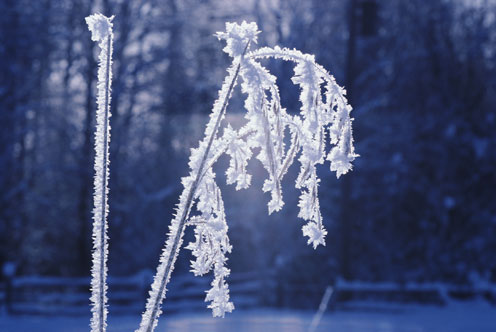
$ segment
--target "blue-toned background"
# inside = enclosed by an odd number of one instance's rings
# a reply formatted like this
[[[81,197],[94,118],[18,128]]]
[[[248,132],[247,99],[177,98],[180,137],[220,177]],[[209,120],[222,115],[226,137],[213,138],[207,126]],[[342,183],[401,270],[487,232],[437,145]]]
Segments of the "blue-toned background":
[[[230,61],[213,33],[224,30],[225,21],[256,21],[260,29],[259,46],[284,46],[310,53],[346,88],[353,110],[356,151],[360,155],[351,173],[337,180],[327,164],[319,168],[321,204],[328,244],[315,250],[303,238],[297,204],[298,192],[294,187],[297,169],[292,167],[284,183],[285,206],[282,212],[267,217],[267,196],[260,190],[266,174],[256,159],[249,164],[254,183],[249,190],[236,192],[233,186],[222,186],[233,250],[228,263],[234,277],[258,283],[240,297],[255,306],[316,310],[327,285],[343,284],[350,289],[330,299],[335,308],[353,300],[433,304],[462,299],[496,302],[496,222],[496,2],[489,0],[400,0],[256,0],[238,1],[216,0],[102,0],[4,0],[0,2],[0,258],[3,280],[14,284],[0,288],[0,305],[8,298],[18,312],[38,311],[32,304],[44,300],[43,293],[73,294],[85,287],[90,267],[96,76],[98,48],[91,40],[83,17],[97,11],[114,16],[114,54],[110,156],[110,241],[109,274],[116,278],[137,278],[146,285],[156,265],[181,187],[180,178],[186,174],[189,149],[196,146]],[[284,105],[291,114],[299,111],[298,88],[291,83],[292,65],[273,61],[265,63],[278,80]],[[190,251],[181,251],[173,279],[188,281]],[[233,123],[242,118],[244,97],[238,89],[227,111]],[[431,298],[418,289],[416,294],[401,291],[401,285],[437,285]],[[225,183],[226,158],[215,167],[221,183]],[[45,280],[57,290],[39,291],[39,280]],[[374,291],[362,295],[359,285],[369,287]],[[135,315],[141,311],[144,301],[140,296]],[[392,294],[376,290],[391,285]],[[446,285],[448,295],[438,290]],[[192,240],[191,228],[185,240]],[[178,310],[188,310],[188,302]],[[87,311],[86,296],[82,302]]]

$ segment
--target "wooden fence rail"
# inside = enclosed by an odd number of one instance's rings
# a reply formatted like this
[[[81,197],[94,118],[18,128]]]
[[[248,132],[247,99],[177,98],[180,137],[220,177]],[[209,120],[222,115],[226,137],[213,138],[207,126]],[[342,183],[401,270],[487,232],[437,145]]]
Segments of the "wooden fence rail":
[[[11,314],[71,315],[84,314],[89,313],[90,277],[76,278],[31,276],[14,278],[8,285],[0,283],[0,305],[5,304]],[[143,273],[128,277],[108,277],[109,289],[108,293],[110,314],[140,314],[144,308],[152,277],[150,273]],[[176,275],[171,281],[164,308],[165,312],[172,312],[186,310],[200,310],[206,308],[205,297],[205,291],[210,288],[211,277],[196,277],[189,275]],[[232,275],[229,279],[232,300],[237,307],[250,307],[259,305],[262,292],[263,281],[254,273],[240,273]],[[6,294],[10,292],[8,304]]]
[[[496,305],[496,286],[492,284],[464,286],[439,283],[407,284],[350,282],[339,280],[334,285],[329,307],[332,310],[385,310],[392,305],[413,303],[418,304],[444,305],[453,298],[460,300],[480,297]],[[16,277],[9,283],[0,283],[0,307],[4,305],[9,313],[16,314],[69,315],[89,314],[90,278],[38,277]],[[257,272],[232,274],[229,279],[231,299],[237,308],[245,308],[269,306],[316,309],[326,287],[314,284],[278,282],[275,273],[262,274]],[[109,277],[109,314],[127,314],[138,315],[143,311],[152,277],[151,273],[143,273],[128,277]],[[210,287],[211,277],[195,277],[189,273],[185,275],[175,275],[170,284],[164,307],[165,312],[178,312],[196,310],[206,310],[205,293]]]

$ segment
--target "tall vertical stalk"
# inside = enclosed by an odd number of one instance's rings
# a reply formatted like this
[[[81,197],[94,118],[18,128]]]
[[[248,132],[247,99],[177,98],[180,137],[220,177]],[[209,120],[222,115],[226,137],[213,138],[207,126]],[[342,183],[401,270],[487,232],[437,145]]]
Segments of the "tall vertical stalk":
[[[95,172],[94,183],[93,236],[92,270],[91,291],[92,310],[91,327],[93,332],[102,332],[106,330],[107,304],[106,287],[108,246],[107,235],[108,198],[109,164],[110,119],[111,80],[112,74],[111,70],[112,60],[112,17],[108,18],[100,14],[95,14],[85,18],[92,35],[92,40],[97,41],[100,47],[97,91],[97,122],[95,136],[95,161],[94,166]]]

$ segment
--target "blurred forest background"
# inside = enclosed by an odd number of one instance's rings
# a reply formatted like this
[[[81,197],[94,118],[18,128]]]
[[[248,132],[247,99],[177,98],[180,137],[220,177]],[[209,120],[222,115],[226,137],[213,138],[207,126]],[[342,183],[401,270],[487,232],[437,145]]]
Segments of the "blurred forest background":
[[[312,54],[347,90],[353,110],[357,158],[353,172],[336,181],[327,164],[321,168],[321,202],[327,234],[327,246],[313,250],[303,237],[297,209],[296,168],[285,179],[286,204],[282,212],[267,217],[267,196],[260,191],[265,173],[255,160],[250,166],[255,182],[249,190],[236,192],[232,186],[223,186],[233,251],[228,264],[233,272],[275,270],[276,279],[326,285],[339,278],[372,281],[443,281],[464,284],[496,280],[496,9],[495,1],[425,0],[250,0],[238,1],[216,0],[4,0],[0,1],[0,249],[0,262],[15,262],[18,275],[89,276],[90,261],[97,46],[91,40],[83,17],[97,11],[114,16],[115,35],[110,156],[110,246],[109,267],[111,275],[129,275],[148,269],[154,271],[178,195],[181,176],[186,175],[189,149],[197,144],[230,60],[222,51],[224,45],[212,35],[224,29],[225,21],[256,21],[261,31],[259,45],[293,47]],[[269,61],[269,68],[278,78],[284,105],[291,112],[298,112],[297,88],[291,83],[292,65]],[[243,96],[238,89],[227,111],[234,122],[243,111]],[[175,275],[189,271],[190,251],[181,251]],[[222,179],[227,161],[222,159],[217,168]]]

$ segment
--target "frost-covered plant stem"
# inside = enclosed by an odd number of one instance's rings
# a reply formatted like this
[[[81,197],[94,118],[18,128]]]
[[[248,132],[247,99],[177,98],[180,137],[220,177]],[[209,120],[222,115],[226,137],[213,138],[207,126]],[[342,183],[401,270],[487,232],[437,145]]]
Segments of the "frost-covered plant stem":
[[[182,245],[185,226],[190,225],[194,226],[195,240],[185,248],[192,251],[191,271],[196,275],[203,275],[213,270],[214,277],[205,299],[214,316],[222,317],[234,309],[226,281],[231,271],[226,267],[227,255],[232,249],[227,233],[228,229],[222,196],[215,179],[216,175],[212,167],[219,157],[225,153],[231,158],[226,173],[227,184],[236,184],[236,190],[248,188],[251,183],[251,176],[247,171],[248,161],[255,155],[269,174],[261,190],[271,193],[271,199],[268,203],[268,214],[281,210],[284,204],[281,187],[281,180],[297,156],[301,166],[295,186],[301,191],[298,216],[308,222],[301,229],[314,248],[325,243],[326,230],[323,225],[318,196],[319,179],[316,172],[317,165],[329,159],[331,171],[336,171],[337,178],[350,171],[355,157],[350,116],[351,108],[346,101],[345,92],[325,69],[315,62],[314,56],[294,50],[267,47],[247,53],[249,45],[256,43],[259,32],[255,23],[226,23],[226,32],[219,32],[216,37],[226,41],[225,51],[233,60],[213,108],[204,135],[197,148],[192,149],[189,161],[190,174],[182,179],[183,189],[169,231],[141,322],[137,332],[152,332],[157,325],[168,284],[179,250]],[[301,113],[294,115],[288,114],[281,104],[275,77],[256,60],[260,58],[277,58],[296,63],[293,82],[300,86]],[[238,76],[241,83],[241,90],[245,95],[246,123],[239,129],[233,129],[228,122],[219,135],[221,123]],[[326,139],[328,131],[331,147],[330,153],[326,154]],[[285,132],[291,134],[290,147],[286,149]]]
[[[161,304],[166,294],[166,287],[170,279],[170,275],[173,269],[182,242],[187,219],[191,210],[196,192],[204,171],[214,139],[217,135],[221,121],[225,114],[228,103],[240,71],[242,59],[249,46],[248,42],[241,56],[232,63],[235,68],[234,73],[226,78],[226,82],[230,81],[227,91],[220,91],[220,97],[223,97],[222,106],[216,115],[214,112],[207,126],[206,135],[204,141],[208,142],[201,158],[201,162],[198,168],[193,181],[189,187],[185,187],[181,195],[177,210],[178,213],[171,224],[167,242],[161,257],[147,303],[138,332],[150,332],[154,330],[158,322],[158,318],[161,313]],[[208,129],[213,126],[210,131]]]
[[[98,77],[97,114],[96,118],[97,124],[95,135],[95,161],[94,165],[95,173],[94,181],[93,238],[92,269],[91,292],[92,310],[91,327],[93,332],[105,332],[107,311],[106,305],[107,301],[106,293],[108,288],[106,283],[107,271],[108,242],[107,231],[108,226],[107,222],[108,210],[109,152],[110,130],[109,119],[111,115],[110,110],[110,103],[112,52],[112,18],[108,18],[100,14],[95,14],[85,18],[92,35],[92,40],[98,42],[101,49],[99,60]]]

